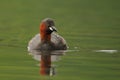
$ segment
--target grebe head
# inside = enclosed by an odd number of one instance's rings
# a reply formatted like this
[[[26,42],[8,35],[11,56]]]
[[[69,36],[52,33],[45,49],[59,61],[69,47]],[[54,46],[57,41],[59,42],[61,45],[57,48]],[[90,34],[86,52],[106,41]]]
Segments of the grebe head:
[[[40,30],[41,40],[44,41],[50,41],[51,37],[51,33],[55,31],[56,33],[57,31],[55,27],[55,24],[53,20],[54,19],[49,18],[45,18],[41,23],[40,26]]]

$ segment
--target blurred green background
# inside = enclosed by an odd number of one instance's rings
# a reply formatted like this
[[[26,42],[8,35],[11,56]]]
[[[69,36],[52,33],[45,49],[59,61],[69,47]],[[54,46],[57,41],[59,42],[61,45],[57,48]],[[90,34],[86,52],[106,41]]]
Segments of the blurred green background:
[[[64,56],[63,56],[61,61],[54,63],[58,66],[57,69],[57,75],[49,78],[52,80],[120,80],[120,51],[119,53],[120,47],[120,0],[0,0],[0,80],[42,80],[43,78],[39,74],[39,67],[35,66],[40,62],[38,62],[32,59],[32,57],[28,55],[27,48],[28,41],[36,34],[39,33],[39,25],[42,19],[43,19],[47,17],[55,19],[56,27],[58,29],[58,33],[63,36],[66,40],[69,46],[69,50],[78,50],[80,51],[69,52]],[[118,52],[112,54],[100,52],[101,53],[94,52],[94,50],[101,50],[103,49],[108,49],[118,50]]]

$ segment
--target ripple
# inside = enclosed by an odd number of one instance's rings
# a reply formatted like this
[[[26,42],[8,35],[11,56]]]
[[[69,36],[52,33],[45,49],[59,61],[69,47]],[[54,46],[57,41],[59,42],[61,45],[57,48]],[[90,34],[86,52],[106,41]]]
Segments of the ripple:
[[[111,53],[117,53],[119,51],[117,50],[94,50],[94,52],[100,52],[109,53],[113,54]]]

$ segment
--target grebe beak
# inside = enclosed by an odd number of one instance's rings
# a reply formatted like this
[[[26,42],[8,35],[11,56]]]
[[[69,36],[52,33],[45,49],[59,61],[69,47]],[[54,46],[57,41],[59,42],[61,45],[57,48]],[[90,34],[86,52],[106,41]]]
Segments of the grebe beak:
[[[49,27],[49,30],[53,32],[53,31],[57,32],[57,30],[54,26],[50,26],[52,27]]]

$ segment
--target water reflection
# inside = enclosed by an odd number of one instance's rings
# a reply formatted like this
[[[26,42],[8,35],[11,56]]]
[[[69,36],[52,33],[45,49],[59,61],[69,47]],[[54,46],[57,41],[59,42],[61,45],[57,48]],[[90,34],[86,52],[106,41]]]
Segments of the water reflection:
[[[52,62],[57,61],[59,61],[61,56],[65,55],[65,50],[61,50],[51,51],[44,51],[32,50],[30,54],[31,55],[32,55],[35,60],[40,61],[40,73],[41,75],[45,75],[52,76],[56,74],[55,67],[54,63],[53,65]]]

